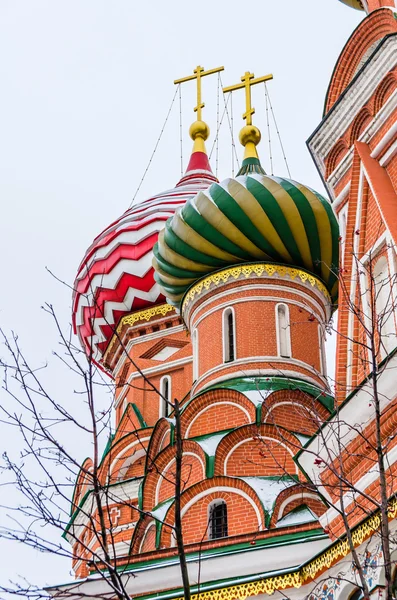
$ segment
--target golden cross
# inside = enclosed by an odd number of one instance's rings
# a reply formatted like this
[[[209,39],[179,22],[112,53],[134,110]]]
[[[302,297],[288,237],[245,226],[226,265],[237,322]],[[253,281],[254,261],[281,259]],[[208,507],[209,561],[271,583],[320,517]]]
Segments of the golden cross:
[[[206,71],[204,71],[204,67],[198,66],[194,70],[194,74],[174,81],[174,84],[179,84],[196,79],[197,81],[197,105],[194,109],[195,112],[197,112],[197,120],[202,121],[202,114],[201,112],[205,105],[202,101],[201,96],[201,78],[205,76],[220,72],[224,70],[224,66]]]
[[[242,83],[227,87],[223,89],[223,93],[231,92],[236,90],[245,88],[246,111],[243,115],[247,125],[252,125],[252,116],[255,112],[255,110],[251,105],[251,88],[253,85],[273,79],[273,75],[271,74],[261,77],[255,79],[254,74],[247,71],[241,78]]]

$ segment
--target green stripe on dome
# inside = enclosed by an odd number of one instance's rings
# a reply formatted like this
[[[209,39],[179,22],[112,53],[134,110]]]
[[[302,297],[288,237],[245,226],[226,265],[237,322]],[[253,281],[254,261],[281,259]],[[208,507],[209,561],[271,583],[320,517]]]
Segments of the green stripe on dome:
[[[240,229],[248,239],[265,253],[264,259],[272,257],[274,250],[258,230],[253,222],[249,218],[241,207],[237,203],[233,197],[222,187],[218,184],[213,184],[210,191],[212,199],[215,203],[236,227]],[[279,255],[277,260],[280,260]]]
[[[203,277],[220,268],[253,261],[264,261],[285,264],[304,269],[321,278],[335,301],[337,294],[337,274],[339,246],[339,229],[333,210],[325,198],[297,182],[260,173],[225,180],[222,184],[215,183],[205,192],[201,192],[187,202],[177,215],[169,220],[154,249],[154,266],[157,272],[156,279],[172,304],[178,304],[188,287]]]
[[[173,231],[171,227],[171,219],[168,219],[165,227],[165,241],[170,248],[176,252],[190,259],[211,267],[217,268],[222,267],[228,264],[226,260],[217,259],[195,249],[179,238]]]
[[[158,246],[158,241],[153,248],[153,253],[156,260],[162,269],[167,273],[174,276],[184,278],[192,278],[197,279],[198,275],[197,271],[191,271],[183,269],[176,267],[168,262],[162,257]]]
[[[275,197],[256,179],[248,177],[246,183],[246,187],[255,197],[279,234],[283,242],[292,258],[294,263],[298,264],[302,264],[302,259],[288,223]]]
[[[333,286],[338,279],[337,275],[339,266],[339,227],[332,208],[325,198],[314,190],[311,190],[314,194],[319,200],[327,213],[331,229],[332,247],[332,260],[331,265],[328,265],[329,271],[328,285],[332,289]],[[337,243],[334,241],[337,240]]]
[[[321,259],[320,242],[318,234],[317,226],[313,211],[309,203],[304,195],[291,181],[275,177],[274,178],[289,194],[292,198],[299,212],[306,234],[310,249],[310,252],[313,265],[313,269],[315,273],[321,276]]]
[[[212,243],[243,260],[250,260],[250,255],[219,232],[198,213],[192,205],[191,200],[188,200],[184,207],[181,210],[183,218],[188,225],[203,237]]]

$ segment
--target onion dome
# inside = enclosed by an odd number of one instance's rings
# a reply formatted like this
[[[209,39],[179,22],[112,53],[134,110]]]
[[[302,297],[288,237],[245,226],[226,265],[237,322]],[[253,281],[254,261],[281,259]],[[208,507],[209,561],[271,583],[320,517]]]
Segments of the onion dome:
[[[165,301],[159,286],[154,279],[154,270],[152,266],[152,249],[166,220],[174,214],[176,209],[182,206],[198,192],[205,189],[212,183],[217,181],[211,170],[205,149],[202,129],[196,127],[193,133],[194,147],[186,173],[173,189],[166,191],[130,208],[98,236],[87,251],[78,271],[74,286],[73,309],[73,325],[88,356],[96,363],[100,363],[107,346],[120,318],[132,311],[144,309]]]
[[[361,0],[338,0],[348,6],[358,10],[364,10],[364,8]]]
[[[251,116],[255,110],[251,108],[250,86],[267,78],[254,79],[254,74],[247,72],[240,80],[244,83],[225,88],[224,92],[246,87],[246,126],[240,131],[240,141],[245,148],[245,157],[240,170],[235,178],[228,178],[220,183],[216,182],[187,201],[167,222],[154,248],[153,264],[156,270],[155,278],[170,303],[178,306],[188,288],[198,280],[212,272],[238,263],[264,261],[292,265],[298,268],[303,268],[321,279],[335,302],[338,288],[337,277],[339,242],[339,231],[337,221],[329,202],[317,192],[292,180],[266,175],[260,163],[256,149],[261,137],[258,128],[252,125]]]
[[[192,198],[167,221],[165,229],[160,234],[158,243],[154,249],[154,265],[157,272],[155,277],[170,302],[177,305],[189,286],[197,280],[215,270],[243,262],[261,261],[281,263],[303,268],[318,276],[324,283],[335,301],[337,291],[338,239],[339,233],[336,219],[328,201],[319,194],[297,182],[287,179],[255,173],[226,179],[220,183],[213,183],[209,189],[200,192]],[[251,163],[257,169],[261,164]]]

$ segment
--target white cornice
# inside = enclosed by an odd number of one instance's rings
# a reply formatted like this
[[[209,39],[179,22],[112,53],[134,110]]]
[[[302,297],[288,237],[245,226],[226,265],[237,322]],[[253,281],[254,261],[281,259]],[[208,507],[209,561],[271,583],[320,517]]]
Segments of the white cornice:
[[[394,68],[397,62],[397,37],[393,36],[387,39],[361,71],[354,79],[345,93],[325,117],[317,130],[309,140],[308,144],[322,173],[324,173],[324,161],[330,150],[350,125],[362,107],[366,104],[389,71]],[[394,93],[375,118],[373,124],[377,126],[380,120],[387,118],[392,99],[396,100],[397,93]],[[367,131],[372,136],[373,132]]]

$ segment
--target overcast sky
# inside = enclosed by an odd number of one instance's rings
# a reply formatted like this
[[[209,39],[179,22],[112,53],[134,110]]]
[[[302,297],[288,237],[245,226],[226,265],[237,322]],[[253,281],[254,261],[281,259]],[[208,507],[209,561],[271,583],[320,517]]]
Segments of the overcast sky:
[[[39,365],[50,359],[57,335],[39,307],[46,301],[53,303],[63,324],[70,322],[71,293],[47,274],[46,266],[71,285],[79,263],[92,239],[129,206],[151,154],[175,91],[172,80],[190,74],[198,63],[207,69],[224,65],[223,85],[236,84],[247,69],[259,76],[271,72],[275,78],[268,85],[293,179],[325,192],[304,142],[321,120],[325,93],[334,64],[347,38],[363,15],[334,0],[205,0],[195,3],[184,0],[140,2],[133,0],[0,0],[0,191],[1,207],[0,230],[1,266],[0,325],[7,330],[17,330],[26,353]],[[164,136],[136,201],[174,186],[180,176],[179,105],[176,101]],[[2,548],[0,574],[20,573],[37,582],[58,582],[69,578],[69,564],[10,545]],[[187,136],[195,102],[193,84],[186,84],[182,90],[183,160],[186,167],[191,144]],[[203,80],[204,118],[216,132],[217,76]],[[262,125],[263,141],[259,149],[265,167],[269,170],[263,88],[253,91],[254,123]],[[225,120],[219,150],[219,179],[232,175],[229,131]],[[19,452],[16,438],[6,428],[0,435],[1,451]],[[233,97],[235,134],[242,127],[243,93]],[[62,387],[63,370],[51,362],[50,383]],[[287,175],[274,137],[275,174]]]

